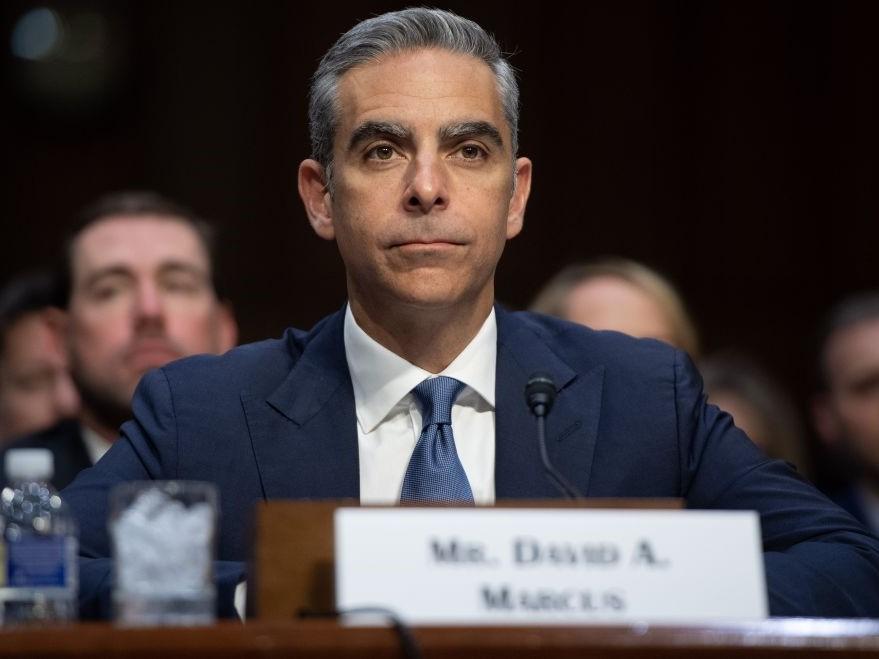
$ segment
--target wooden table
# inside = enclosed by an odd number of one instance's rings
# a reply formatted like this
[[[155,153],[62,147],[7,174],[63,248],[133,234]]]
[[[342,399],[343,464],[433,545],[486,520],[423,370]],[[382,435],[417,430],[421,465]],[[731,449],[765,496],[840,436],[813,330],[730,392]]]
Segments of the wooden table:
[[[650,658],[791,657],[852,657],[879,656],[879,620],[774,619],[756,623],[733,623],[694,627],[642,626],[600,627],[596,626],[564,627],[418,628],[413,632],[424,657],[532,658],[563,657],[646,659]],[[207,659],[309,657],[403,657],[396,632],[387,628],[345,628],[332,621],[315,620],[295,622],[222,623],[212,627],[192,628],[120,629],[104,624],[84,624],[42,629],[3,629],[0,633],[0,658],[19,657],[50,659],[94,657],[107,658]]]

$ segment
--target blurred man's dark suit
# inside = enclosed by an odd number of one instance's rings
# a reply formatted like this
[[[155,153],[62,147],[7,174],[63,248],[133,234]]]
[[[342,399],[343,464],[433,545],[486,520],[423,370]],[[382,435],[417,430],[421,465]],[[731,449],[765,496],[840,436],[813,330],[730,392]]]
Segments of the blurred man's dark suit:
[[[73,481],[80,471],[93,465],[83,438],[81,424],[75,420],[66,420],[60,422],[48,429],[15,440],[6,445],[0,455],[0,465],[4,464],[6,452],[10,449],[19,448],[43,448],[48,449],[52,452],[54,460],[54,475],[52,479],[53,486],[60,491]],[[7,481],[3,470],[0,481],[4,487]]]
[[[525,384],[534,371],[550,374],[560,391],[548,422],[548,450],[555,465],[588,497],[684,497],[691,508],[752,509],[760,512],[771,613],[775,615],[879,616],[879,541],[782,463],[768,459],[733,425],[730,417],[704,402],[700,378],[686,355],[654,340],[639,340],[526,313],[510,313],[498,308],[495,489],[497,499],[559,497],[540,467],[534,420],[523,399]],[[359,494],[358,442],[353,392],[347,366],[343,337],[343,311],[322,320],[310,333],[288,329],[283,338],[240,347],[221,357],[201,356],[177,362],[146,375],[133,400],[134,417],[98,467],[88,470],[64,493],[80,521],[84,556],[108,557],[106,493],[115,482],[146,479],[196,479],[217,482],[221,493],[222,525],[219,542],[220,561],[245,561],[248,555],[253,504],[264,499],[358,498]],[[82,587],[86,602],[106,586],[106,558],[83,570]]]
[[[828,497],[852,515],[856,519],[860,522],[874,534],[879,534],[879,530],[873,522],[875,515],[870,514],[869,504],[865,499],[865,495],[854,483],[836,490],[827,492]]]

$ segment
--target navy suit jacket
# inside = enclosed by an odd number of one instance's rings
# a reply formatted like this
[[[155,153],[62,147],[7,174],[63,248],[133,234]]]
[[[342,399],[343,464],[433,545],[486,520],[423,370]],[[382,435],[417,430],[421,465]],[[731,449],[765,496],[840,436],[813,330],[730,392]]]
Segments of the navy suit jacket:
[[[529,313],[510,313],[498,308],[495,487],[497,498],[552,498],[560,495],[543,473],[537,447],[535,423],[522,397],[527,380],[536,370],[550,374],[560,390],[547,424],[550,459],[580,491],[591,497],[684,497],[691,508],[756,510],[760,513],[771,614],[776,615],[879,616],[879,541],[782,462],[767,459],[733,423],[731,417],[705,401],[700,377],[685,354],[659,342],[603,332]],[[95,467],[86,471],[63,493],[80,521],[82,555],[106,560],[110,551],[106,530],[108,490],[117,482],[146,479],[193,479],[211,481],[219,486],[222,521],[219,542],[220,561],[242,561],[248,558],[253,504],[264,499],[358,498],[359,494],[358,442],[353,392],[344,351],[342,311],[322,320],[311,332],[288,330],[282,338],[243,346],[221,356],[201,356],[176,362],[144,376],[133,401],[134,419],[121,426],[121,438]],[[84,599],[92,598],[107,573],[86,566],[81,580]]]

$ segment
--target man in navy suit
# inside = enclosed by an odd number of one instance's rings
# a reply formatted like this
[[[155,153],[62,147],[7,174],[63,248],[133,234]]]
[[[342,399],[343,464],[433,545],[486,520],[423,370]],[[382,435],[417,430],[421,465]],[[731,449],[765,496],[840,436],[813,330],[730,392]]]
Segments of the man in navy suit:
[[[658,342],[605,333],[532,314],[507,312],[494,304],[494,272],[506,242],[520,232],[531,183],[531,161],[517,156],[517,81],[494,41],[478,25],[444,11],[411,9],[366,20],[341,37],[321,62],[312,87],[310,114],[314,155],[299,166],[299,188],[310,222],[320,237],[336,242],[347,269],[348,305],[307,332],[289,330],[281,339],[244,346],[221,357],[195,357],[152,372],[142,380],[133,403],[134,419],[122,426],[122,438],[96,467],[86,471],[64,494],[79,518],[84,563],[82,588],[85,601],[99,593],[109,551],[105,529],[107,492],[115,482],[138,479],[198,479],[216,482],[221,494],[220,558],[227,570],[246,558],[252,505],[264,499],[359,497],[361,501],[396,501],[404,492],[422,440],[423,399],[413,390],[438,374],[459,381],[450,415],[454,437],[450,462],[467,480],[457,484],[478,504],[506,498],[559,496],[540,466],[533,421],[522,397],[525,384],[535,370],[550,374],[560,392],[548,423],[549,455],[566,477],[588,496],[683,497],[694,508],[753,509],[761,514],[771,613],[778,615],[879,615],[879,542],[784,465],[765,458],[720,410],[705,404],[699,377],[686,355]]]

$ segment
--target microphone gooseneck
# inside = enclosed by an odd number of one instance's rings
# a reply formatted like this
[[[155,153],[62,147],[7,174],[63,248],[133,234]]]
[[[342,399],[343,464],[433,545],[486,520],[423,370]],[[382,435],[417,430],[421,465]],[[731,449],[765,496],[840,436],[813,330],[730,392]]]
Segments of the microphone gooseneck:
[[[585,498],[551,463],[546,446],[545,431],[545,420],[554,403],[557,393],[557,389],[551,377],[542,373],[535,373],[528,380],[525,390],[525,399],[529,408],[536,418],[537,422],[539,452],[544,469],[551,481],[566,498],[573,499],[581,499]]]

